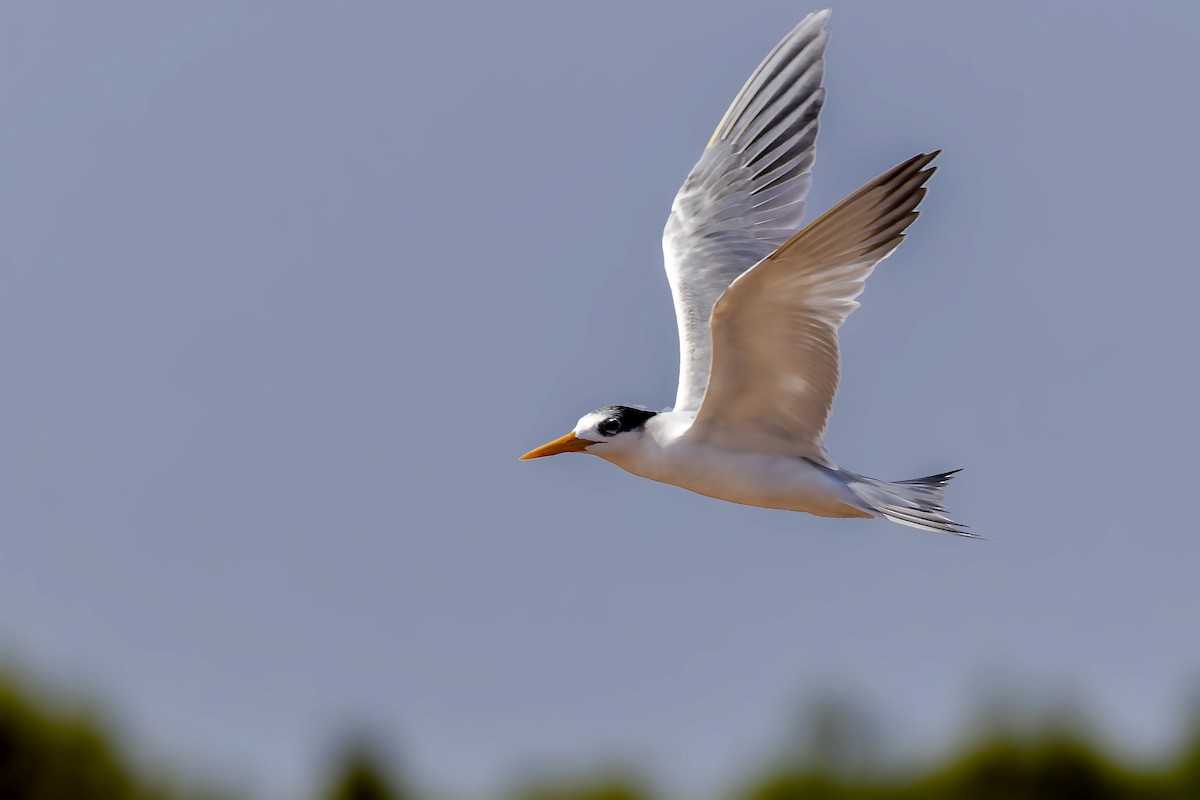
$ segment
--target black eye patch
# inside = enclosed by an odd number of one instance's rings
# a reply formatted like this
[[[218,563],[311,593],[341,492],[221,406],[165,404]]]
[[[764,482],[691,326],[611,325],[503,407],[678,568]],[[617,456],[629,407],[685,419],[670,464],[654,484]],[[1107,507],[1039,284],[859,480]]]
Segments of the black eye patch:
[[[600,413],[606,414],[607,418],[597,425],[597,431],[605,436],[613,436],[619,433],[641,429],[647,421],[658,413],[644,409],[629,406],[615,405],[601,409]]]

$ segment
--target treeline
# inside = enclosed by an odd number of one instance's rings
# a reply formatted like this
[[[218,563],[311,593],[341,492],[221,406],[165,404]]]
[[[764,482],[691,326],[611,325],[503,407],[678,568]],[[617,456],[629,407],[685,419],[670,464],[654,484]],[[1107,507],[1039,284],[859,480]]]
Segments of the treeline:
[[[804,734],[776,761],[749,771],[747,778],[722,795],[729,800],[1200,800],[1200,716],[1174,752],[1155,762],[1135,762],[1098,743],[1078,725],[1009,726],[995,725],[937,762],[910,769],[882,768],[872,749],[870,732],[857,722],[852,708],[826,705],[804,719]],[[191,785],[139,765],[118,747],[108,726],[97,716],[52,704],[8,679],[0,682],[0,800],[254,800],[232,791]],[[320,787],[301,800],[453,800],[450,794],[418,790],[368,746],[349,746]],[[635,775],[614,773],[591,778],[532,781],[524,787],[497,791],[495,800],[665,800],[666,795]]]

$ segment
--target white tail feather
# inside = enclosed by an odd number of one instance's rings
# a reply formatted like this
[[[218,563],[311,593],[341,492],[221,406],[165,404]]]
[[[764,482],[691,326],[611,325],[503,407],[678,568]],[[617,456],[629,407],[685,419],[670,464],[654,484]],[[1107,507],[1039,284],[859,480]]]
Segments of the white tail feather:
[[[968,531],[966,526],[951,519],[943,506],[945,487],[958,470],[897,482],[889,482],[858,475],[842,470],[840,476],[847,486],[864,504],[864,508],[897,523],[921,529],[973,538],[981,537]]]

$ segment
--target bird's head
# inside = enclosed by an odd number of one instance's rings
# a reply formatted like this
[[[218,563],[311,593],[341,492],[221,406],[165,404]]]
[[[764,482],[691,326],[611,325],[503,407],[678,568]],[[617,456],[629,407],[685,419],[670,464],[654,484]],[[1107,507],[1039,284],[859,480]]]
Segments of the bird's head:
[[[645,432],[646,423],[659,413],[642,408],[619,405],[612,405],[584,415],[571,433],[535,449],[522,456],[521,461],[564,453],[586,451],[604,457],[606,450],[617,450],[641,440]]]

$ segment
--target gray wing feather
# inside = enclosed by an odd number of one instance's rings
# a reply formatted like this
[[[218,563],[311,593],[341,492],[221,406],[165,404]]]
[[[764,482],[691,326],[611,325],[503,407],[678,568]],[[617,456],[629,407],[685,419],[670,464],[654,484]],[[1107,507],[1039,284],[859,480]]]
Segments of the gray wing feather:
[[[840,368],[838,329],[855,307],[871,270],[902,242],[905,229],[919,216],[916,208],[927,191],[923,185],[937,169],[929,166],[937,152],[911,158],[854,192],[732,283],[717,302],[712,315],[712,368],[705,395],[688,435],[736,450],[805,457],[831,467],[821,441],[837,390]]]
[[[677,194],[662,237],[666,268],[675,303],[681,348],[680,375],[675,410],[696,411],[704,394],[711,362],[710,318],[716,301],[735,278],[781,246],[801,227],[810,183],[819,116],[824,100],[824,52],[830,35],[823,28],[830,15],[826,9],[809,15],[771,51],[745,84],[725,114],[702,155]]]

